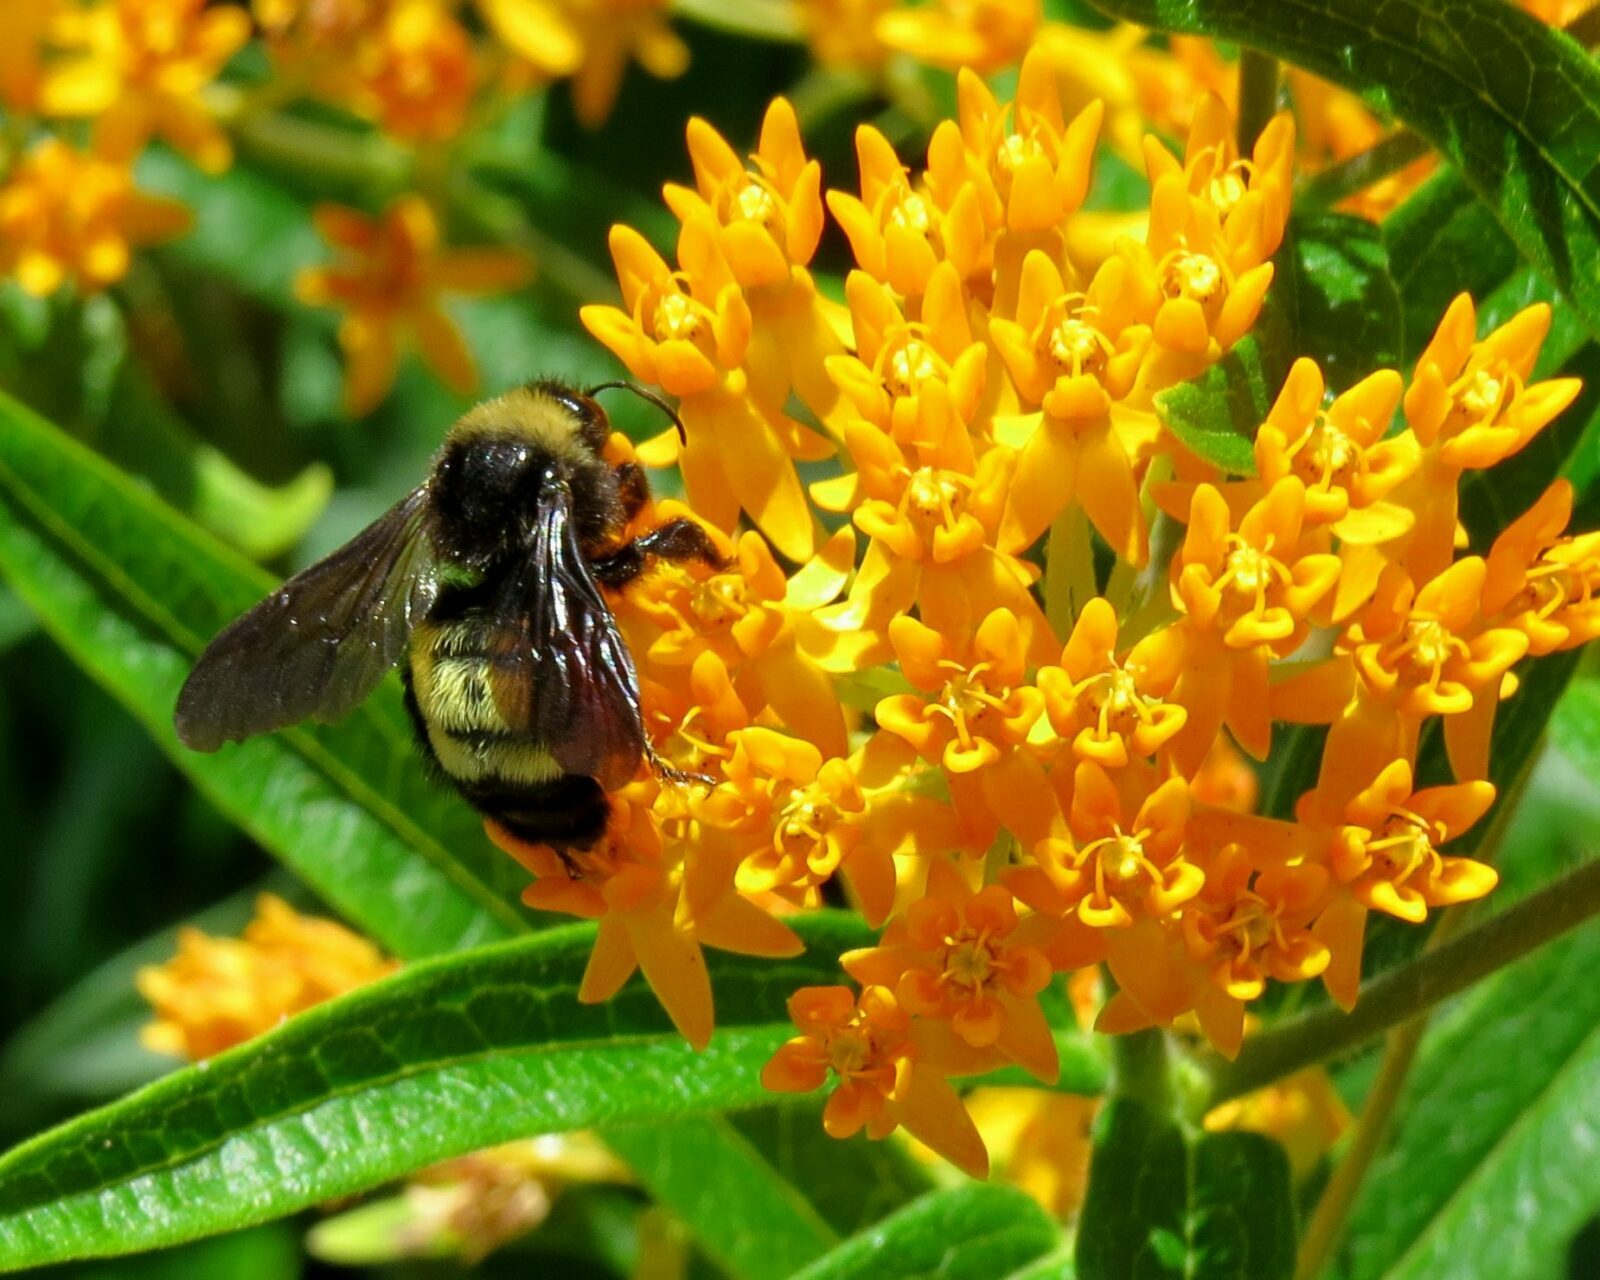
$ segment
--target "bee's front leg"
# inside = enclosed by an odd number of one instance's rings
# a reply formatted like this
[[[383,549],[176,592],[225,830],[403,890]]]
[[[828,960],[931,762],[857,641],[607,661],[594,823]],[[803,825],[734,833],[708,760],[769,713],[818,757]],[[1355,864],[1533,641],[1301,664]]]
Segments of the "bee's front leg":
[[[592,559],[589,564],[596,579],[604,586],[619,588],[632,582],[641,574],[650,557],[678,561],[697,560],[714,570],[726,569],[728,563],[704,528],[686,517],[670,521],[612,552]]]

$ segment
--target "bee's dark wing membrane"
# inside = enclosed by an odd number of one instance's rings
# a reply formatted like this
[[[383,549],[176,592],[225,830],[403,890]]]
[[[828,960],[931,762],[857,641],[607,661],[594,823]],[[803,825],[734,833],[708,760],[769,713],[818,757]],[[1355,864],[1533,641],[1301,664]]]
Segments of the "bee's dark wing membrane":
[[[525,606],[533,669],[529,715],[531,732],[549,750],[565,773],[593,776],[608,790],[622,786],[635,775],[645,745],[638,681],[633,662],[571,526],[570,500],[566,492],[552,489],[540,496],[530,548]]]
[[[223,630],[202,654],[178,697],[175,724],[179,738],[192,749],[213,751],[224,742],[275,730],[305,719],[337,720],[360,704],[405,653],[412,627],[430,609],[438,590],[437,562],[424,524],[429,496],[425,485],[418,488],[338,550],[287,581],[263,601]]]

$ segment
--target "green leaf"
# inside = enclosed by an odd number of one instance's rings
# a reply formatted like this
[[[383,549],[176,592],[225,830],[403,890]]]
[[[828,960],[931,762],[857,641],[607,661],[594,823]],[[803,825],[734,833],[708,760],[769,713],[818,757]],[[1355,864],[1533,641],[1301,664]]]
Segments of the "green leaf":
[[[1287,1159],[1279,1146],[1260,1135],[1245,1133],[1204,1134],[1189,1142],[1177,1123],[1130,1099],[1114,1098],[1097,1119],[1088,1193],[1079,1225],[1076,1257],[1079,1280],[1154,1280],[1165,1275],[1186,1280],[1274,1280],[1294,1273],[1295,1238]]]
[[[1231,475],[1254,475],[1253,441],[1255,432],[1270,409],[1282,381],[1283,370],[1271,368],[1258,339],[1248,335],[1235,344],[1228,354],[1197,378],[1155,394],[1153,403],[1162,422],[1182,443],[1199,456]]]
[[[1390,273],[1389,254],[1379,227],[1365,219],[1343,214],[1320,213],[1294,217],[1290,230],[1296,274],[1294,332],[1295,354],[1316,359],[1331,391],[1340,392],[1378,368],[1398,365],[1402,342],[1401,296]]]
[[[1036,1202],[1017,1189],[994,1184],[970,1183],[947,1190],[929,1192],[794,1275],[796,1280],[958,1280],[1000,1280],[1038,1273],[1028,1267],[1062,1248],[1061,1229]],[[1060,1278],[1068,1266],[1064,1257],[1048,1273]]]
[[[1386,217],[1380,227],[1388,247],[1393,276],[1403,301],[1403,362],[1409,366],[1427,344],[1453,298],[1463,291],[1484,299],[1518,269],[1522,259],[1487,207],[1466,185],[1456,170],[1447,168],[1433,175]]]
[[[302,1261],[297,1234],[289,1224],[272,1224],[136,1257],[85,1266],[74,1270],[72,1280],[196,1280],[197,1276],[219,1280],[292,1280],[302,1274]]]
[[[531,1134],[668,1119],[760,1101],[759,1067],[792,1032],[784,1004],[794,988],[836,975],[838,954],[871,936],[854,917],[825,913],[797,921],[809,950],[791,961],[709,956],[720,1027],[707,1051],[697,1055],[675,1034],[654,995],[637,979],[603,1005],[580,1005],[575,996],[596,934],[593,925],[566,926],[500,945],[418,963],[381,982],[309,1011],[266,1035],[34,1139],[0,1159],[0,1266],[12,1269],[149,1248],[276,1217],[389,1180],[434,1161]]]
[[[1501,0],[1095,0],[1100,9],[1117,17],[1162,30],[1213,36],[1271,53],[1365,96],[1380,112],[1400,117],[1450,159],[1525,257],[1567,296],[1594,334],[1600,335],[1600,275],[1592,268],[1600,253],[1600,69],[1575,42]]]
[[[653,1198],[674,1212],[705,1251],[732,1275],[748,1280],[784,1280],[837,1244],[839,1237],[808,1197],[809,1186],[788,1181],[726,1116],[706,1116],[646,1126],[608,1129],[604,1136],[608,1145],[631,1166]],[[820,1129],[816,1132],[821,1141],[832,1142]]]
[[[1576,931],[1480,984],[1431,1026],[1397,1115],[1392,1144],[1365,1179],[1334,1274],[1351,1280],[1450,1277],[1468,1280],[1564,1275],[1567,1244],[1578,1227],[1600,1209],[1600,1162],[1595,1161],[1593,1137],[1600,1124],[1600,933],[1593,928]]]
[[[654,1199],[668,1207],[687,1226],[703,1249],[734,1276],[785,1278],[838,1243],[933,1188],[927,1167],[913,1159],[902,1143],[869,1140],[863,1134],[842,1142],[826,1135],[819,1103],[791,1101],[724,1116],[606,1131],[606,1142],[631,1165]]]
[[[786,1180],[800,1187],[838,1237],[849,1237],[933,1187],[928,1165],[912,1156],[904,1143],[869,1140],[862,1135],[843,1142],[827,1136],[822,1126],[822,1106],[817,1102],[752,1108],[729,1117],[736,1129]]]
[[[508,935],[527,926],[512,899],[521,873],[485,839],[475,815],[459,799],[425,780],[392,683],[349,719],[335,726],[303,726],[203,755],[181,748],[171,726],[171,711],[190,664],[216,630],[268,591],[272,581],[106,463],[21,406],[0,396],[0,569],[61,646],[135,715],[176,763],[213,802],[377,941],[403,956],[416,956]]]

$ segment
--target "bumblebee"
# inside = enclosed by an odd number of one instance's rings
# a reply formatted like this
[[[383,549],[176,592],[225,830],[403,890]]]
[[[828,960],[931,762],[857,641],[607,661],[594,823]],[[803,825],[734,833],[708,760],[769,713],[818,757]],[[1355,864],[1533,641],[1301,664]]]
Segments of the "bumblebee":
[[[631,383],[607,383],[582,391],[544,379],[476,406],[450,428],[424,482],[341,548],[292,578],[217,635],[196,663],[178,698],[174,723],[180,741],[200,752],[309,719],[331,722],[351,712],[402,661],[406,702],[424,753],[471,804],[523,839],[565,850],[585,847],[601,835],[610,808],[605,794],[634,778],[642,755],[655,761],[645,735],[636,670],[602,591],[635,580],[653,557],[723,564],[707,532],[686,518],[669,521],[639,538],[623,536],[650,493],[637,463],[608,464],[601,455],[611,428],[595,394],[617,386],[652,400],[682,426],[666,403]]]

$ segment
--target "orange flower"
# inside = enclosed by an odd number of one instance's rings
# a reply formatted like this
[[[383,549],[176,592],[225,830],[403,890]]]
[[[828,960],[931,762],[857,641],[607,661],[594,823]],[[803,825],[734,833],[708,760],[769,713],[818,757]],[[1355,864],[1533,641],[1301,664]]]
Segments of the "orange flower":
[[[1135,647],[1132,657],[1150,670],[1151,687],[1185,705],[1188,722],[1169,745],[1174,759],[1186,776],[1195,773],[1224,722],[1247,753],[1264,759],[1271,735],[1267,688],[1270,661],[1293,652],[1310,634],[1309,612],[1333,587],[1340,569],[1336,555],[1303,551],[1301,542],[1307,491],[1297,476],[1278,481],[1231,532],[1227,504],[1216,488],[1203,484],[1195,491],[1187,535],[1173,566],[1173,603],[1185,614],[1182,622],[1155,633]]]
[[[1460,294],[1452,303],[1419,360],[1404,399],[1405,418],[1422,449],[1422,465],[1395,497],[1417,511],[1417,523],[1402,562],[1423,583],[1449,564],[1455,543],[1458,481],[1464,471],[1488,468],[1517,452],[1574,400],[1582,385],[1578,378],[1559,378],[1526,385],[1552,318],[1549,306],[1541,302],[1524,309],[1479,342],[1475,341],[1476,311],[1470,295]]]
[[[496,36],[542,76],[572,77],[573,108],[581,125],[594,129],[604,122],[614,106],[628,61],[635,60],[654,77],[674,79],[688,69],[689,49],[668,24],[665,0],[477,0],[477,7]]]
[[[852,652],[858,668],[886,660],[888,622],[916,604],[924,621],[936,631],[955,636],[972,634],[981,618],[996,608],[1009,609],[1017,619],[1029,661],[1050,661],[1058,645],[1030,588],[1037,571],[995,548],[996,532],[1012,466],[1006,450],[990,449],[971,467],[919,465],[887,434],[863,419],[846,426],[845,442],[857,471],[813,486],[812,494],[823,509],[851,512],[856,527],[872,539],[846,601],[818,612],[818,622],[842,636],[857,635],[864,641]]]
[[[928,191],[914,187],[888,138],[871,125],[860,125],[855,136],[861,196],[830,189],[825,202],[849,240],[858,267],[908,300],[922,296],[939,261],[951,261],[963,282],[976,269],[977,261],[962,261],[961,247],[976,249],[984,235],[974,188],[962,184],[947,213]],[[944,232],[947,220],[953,229],[965,225],[965,231],[948,244]]]
[[[93,293],[123,278],[129,268],[131,249],[162,242],[184,233],[192,222],[188,211],[179,203],[137,191],[126,166],[77,151],[58,139],[46,138],[24,155],[0,191],[0,268],[15,274],[23,290],[37,297],[48,296],[70,281],[82,293]]]
[[[345,400],[349,412],[359,416],[378,406],[392,385],[403,340],[413,338],[424,360],[453,391],[467,395],[477,384],[476,366],[455,325],[440,306],[442,293],[478,294],[511,290],[527,280],[528,265],[521,255],[501,249],[442,249],[434,213],[420,196],[398,197],[377,219],[339,205],[320,204],[312,215],[320,233],[341,255],[333,265],[304,269],[295,283],[297,295],[306,304],[333,306],[346,312],[338,334],[346,359]]]
[[[704,565],[660,562],[619,601],[619,613],[631,646],[652,677],[669,678],[668,669],[685,669],[707,650],[717,653],[750,705],[773,709],[790,729],[833,755],[846,754],[846,723],[827,671],[840,639],[815,621],[813,613],[839,596],[853,569],[856,537],[848,526],[835,534],[813,559],[786,580],[763,536],[749,530],[727,547],[728,567],[716,572]],[[689,514],[688,509],[668,500],[658,507],[658,522]]]
[[[34,3],[6,5],[0,13],[0,105],[7,113],[25,116],[38,112],[47,79],[44,54],[47,37],[56,19],[57,0],[35,0]]]
[[[674,273],[641,236],[625,226],[613,227],[609,241],[626,309],[591,304],[579,310],[584,326],[619,357],[635,376],[680,398],[679,411],[689,439],[681,451],[674,428],[640,446],[639,459],[649,466],[680,465],[688,500],[702,517],[721,530],[732,531],[743,507],[780,552],[797,562],[807,560],[815,550],[813,522],[793,459],[826,456],[828,443],[774,407],[756,402],[744,364],[750,354],[753,331],[752,308],[717,246],[716,234],[704,218],[684,224],[677,249],[681,270]]]
[[[873,788],[866,756],[824,758],[814,745],[761,727],[751,727],[732,734],[733,752],[723,767],[726,779],[704,802],[705,823],[733,845],[737,890],[748,895],[776,893],[800,905],[817,906],[817,889],[837,872],[843,873],[869,925],[880,926],[892,908],[896,888],[894,859],[899,853],[923,851],[947,823],[948,812],[929,798],[909,794],[897,787]]]
[[[1114,608],[1101,596],[1088,601],[1080,613],[1057,666],[1041,668],[1035,676],[1052,726],[1078,759],[1097,762],[1109,769],[1121,769],[1133,758],[1149,759],[1182,728],[1187,714],[1181,705],[1164,702],[1145,688],[1145,672],[1141,666],[1116,660],[1118,626]]]
[[[1002,824],[1030,845],[1047,831],[1055,815],[1055,801],[1041,766],[1024,747],[1045,706],[1041,692],[1025,682],[1025,650],[1016,618],[1006,609],[997,609],[986,616],[977,629],[968,656],[954,656],[967,650],[924,624],[906,616],[894,617],[887,630],[903,674],[923,694],[900,694],[879,701],[875,714],[882,728],[909,743],[921,757],[943,769],[967,838],[978,848],[987,847]]]
[[[893,9],[878,19],[873,31],[883,44],[928,65],[987,74],[1015,62],[1028,51],[1041,19],[1041,0],[934,0],[927,4]]]
[[[999,434],[1004,443],[1020,448],[1002,526],[1000,547],[1012,553],[1026,549],[1074,501],[1080,503],[1101,536],[1129,563],[1141,565],[1146,555],[1146,535],[1134,469],[1137,458],[1154,443],[1160,431],[1153,415],[1121,403],[1131,391],[1149,343],[1149,326],[1134,323],[1142,293],[1123,258],[1113,258],[1100,267],[1086,294],[1070,293],[1058,268],[1046,253],[1033,249],[1023,261],[1015,321],[991,320],[991,334],[1024,403],[1043,405],[1042,413],[1017,420]]]
[[[954,267],[945,262],[935,267],[928,280],[919,322],[909,322],[886,288],[862,271],[851,272],[845,284],[858,354],[832,356],[826,361],[829,375],[853,403],[859,415],[903,446],[909,446],[922,462],[968,469],[973,465],[973,445],[969,432],[984,390],[987,349],[973,337],[961,282]]]
[[[275,895],[261,893],[256,902],[256,914],[239,939],[214,937],[188,925],[179,931],[177,954],[163,965],[140,968],[135,980],[140,993],[154,1008],[157,1020],[143,1029],[141,1039],[150,1049],[199,1061],[277,1027],[285,1018],[383,977],[399,967],[369,942],[333,921],[300,915]]]
[[[75,53],[52,72],[41,102],[48,114],[94,117],[96,149],[111,158],[130,162],[152,136],[163,139],[211,174],[227,169],[233,154],[228,140],[202,100],[202,92],[250,35],[250,19],[242,9],[229,6],[208,7],[204,0],[112,0],[89,7],[74,6],[61,10],[53,32],[58,43]]]
[[[864,1128],[870,1138],[881,1139],[900,1126],[973,1177],[986,1177],[989,1159],[980,1135],[948,1080],[934,1067],[920,1060],[910,1016],[886,987],[867,987],[857,1000],[846,986],[800,988],[789,1001],[790,1015],[802,1034],[788,1041],[763,1068],[762,1083],[767,1089],[780,1092],[812,1092],[834,1074],[839,1080],[824,1109],[823,1124],[830,1137],[846,1138]]]
[[[1558,478],[1528,512],[1506,527],[1488,554],[1480,610],[1493,626],[1508,626],[1528,635],[1530,655],[1539,656],[1581,645],[1600,635],[1600,531],[1562,537],[1571,515],[1573,492],[1570,482]]]
[[[1281,718],[1302,723],[1332,723],[1318,784],[1319,804],[1337,811],[1365,784],[1374,760],[1414,759],[1421,724],[1428,716],[1443,716],[1447,752],[1457,777],[1484,777],[1495,706],[1507,692],[1501,677],[1527,652],[1528,636],[1509,627],[1483,628],[1478,619],[1487,566],[1480,557],[1459,560],[1419,590],[1397,565],[1385,571],[1372,602],[1339,640],[1335,657],[1273,688],[1273,712]]]
[[[346,96],[355,109],[375,120],[384,131],[407,140],[441,142],[457,136],[464,128],[479,79],[472,39],[441,0],[396,0],[385,8],[380,22],[356,45],[346,71],[350,80]]]
[[[1343,826],[1334,834],[1329,867],[1348,895],[1322,913],[1313,929],[1334,957],[1324,979],[1331,996],[1346,1009],[1354,1006],[1359,985],[1361,955],[1367,911],[1375,909],[1415,924],[1426,919],[1428,909],[1481,898],[1494,888],[1499,876],[1491,867],[1467,858],[1442,855],[1436,849],[1479,821],[1494,799],[1495,789],[1487,782],[1468,782],[1413,792],[1412,769],[1406,760],[1393,760],[1344,807]]]
[[[599,1003],[610,998],[636,970],[641,970],[679,1032],[698,1050],[708,1045],[714,1022],[711,987],[701,949],[703,944],[748,955],[781,957],[797,955],[804,947],[793,931],[732,891],[732,884],[703,885],[688,862],[697,843],[693,824],[673,796],[653,780],[634,783],[615,795],[606,832],[591,849],[560,855],[548,847],[527,844],[489,819],[485,827],[492,840],[536,878],[523,894],[525,905],[599,920],[599,932],[577,996],[582,1002]]]
[[[798,18],[815,61],[825,67],[877,71],[890,53],[877,34],[876,25],[880,18],[897,7],[897,0],[797,0]]]
[[[927,184],[939,207],[952,211],[962,189],[971,186],[987,237],[993,241],[993,315],[1014,315],[1022,262],[1030,250],[1042,250],[1064,272],[1071,271],[1063,227],[1087,194],[1094,149],[1103,112],[1098,99],[1086,105],[1070,123],[1065,118],[1050,58],[1035,50],[1023,60],[1014,102],[1002,106],[976,72],[964,67],[958,75],[959,126],[946,120],[936,128],[928,150]]]
[[[1308,927],[1325,902],[1330,873],[1317,864],[1273,865],[1258,869],[1249,851],[1232,845],[1210,865],[1202,894],[1184,910],[1182,923],[1189,954],[1230,1007],[1217,1009],[1212,1001],[1196,1000],[1196,1011],[1209,1038],[1228,1057],[1236,1055],[1243,1031],[1244,1004],[1263,995],[1268,977],[1284,983],[1304,981],[1320,976],[1330,964],[1329,949]]]
[[[695,222],[708,228],[735,281],[743,288],[754,319],[745,365],[751,397],[770,411],[781,412],[791,391],[834,433],[841,426],[838,389],[824,371],[829,358],[844,351],[834,325],[836,306],[820,296],[805,266],[816,250],[824,224],[820,164],[806,157],[793,107],[781,96],[773,100],[764,117],[758,147],[747,166],[714,128],[697,116],[687,125],[688,145],[696,176],[695,189],[668,183],[662,192],[667,203],[685,226]]]
[[[951,862],[937,858],[929,867],[926,895],[914,902],[890,924],[878,946],[845,953],[840,964],[858,983],[892,988],[902,1009],[928,1022],[949,1024],[957,1061],[975,1056],[1014,1062],[1045,1083],[1053,1083],[1060,1072],[1056,1045],[1037,998],[1051,980],[1051,965],[1040,948],[1056,930],[1056,921],[1044,915],[1019,916],[1010,891],[995,883],[975,892]]]
[[[1201,891],[1205,873],[1184,857],[1184,833],[1190,810],[1188,785],[1180,778],[1170,778],[1145,792],[1130,824],[1122,790],[1139,788],[1144,776],[1119,773],[1115,779],[1097,763],[1084,761],[1076,765],[1069,824],[1075,839],[1049,836],[1034,851],[1036,866],[1011,869],[1005,881],[1022,900],[1039,910],[1061,917],[1069,913],[1093,930],[1126,930],[1137,916],[1166,918]]]

